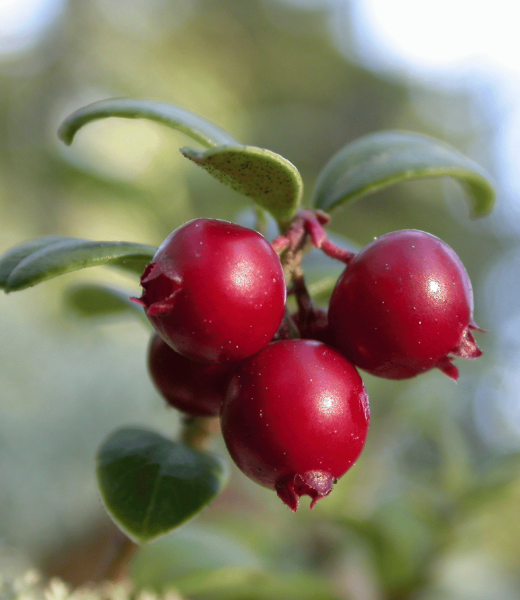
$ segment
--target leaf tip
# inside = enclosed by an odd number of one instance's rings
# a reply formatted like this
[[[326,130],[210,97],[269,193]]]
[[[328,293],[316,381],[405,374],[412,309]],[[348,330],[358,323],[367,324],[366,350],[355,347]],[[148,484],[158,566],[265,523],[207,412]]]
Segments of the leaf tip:
[[[65,144],[69,147],[71,145],[75,135],[76,131],[71,129],[69,125],[69,118],[66,118],[58,128],[57,133],[58,138]]]
[[[5,283],[3,287],[4,293],[7,294],[13,292],[22,290],[32,286],[34,284],[27,284],[23,283],[21,284],[15,280],[16,281],[10,283],[10,276]]]
[[[201,159],[205,153],[190,147],[183,147],[179,149],[179,150],[183,156],[195,162],[200,162]]]

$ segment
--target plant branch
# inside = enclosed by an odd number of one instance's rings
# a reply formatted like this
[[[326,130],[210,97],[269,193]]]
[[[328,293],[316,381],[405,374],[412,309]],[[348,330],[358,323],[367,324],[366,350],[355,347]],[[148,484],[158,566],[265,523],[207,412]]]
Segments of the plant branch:
[[[206,450],[213,436],[219,432],[219,421],[217,417],[195,417],[186,415],[183,420],[183,428],[181,436],[182,442],[193,449],[201,451]]]

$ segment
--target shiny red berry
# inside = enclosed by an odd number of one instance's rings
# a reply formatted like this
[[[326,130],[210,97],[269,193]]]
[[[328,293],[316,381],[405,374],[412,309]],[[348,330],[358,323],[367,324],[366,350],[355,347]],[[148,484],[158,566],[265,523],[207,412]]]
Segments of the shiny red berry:
[[[185,224],[173,232],[162,244],[140,279],[144,292],[139,301],[145,308],[148,317],[163,339],[176,351],[192,360],[210,363],[222,363],[238,361],[257,352],[272,339],[282,320],[285,308],[286,290],[283,271],[278,257],[264,237],[253,230],[224,221],[211,219],[196,219]]]
[[[300,496],[308,495],[312,498],[311,509],[317,500],[329,494],[335,480],[343,475],[359,456],[365,443],[369,422],[368,398],[362,381],[354,366],[335,350],[320,342],[300,339],[272,342],[255,355],[241,362],[234,371],[221,410],[221,427],[227,447],[235,463],[251,479],[262,485],[275,490],[284,503],[294,511],[298,509]]]
[[[448,245],[433,235],[418,230],[401,230],[381,236],[360,251],[350,262],[338,281],[331,297],[329,309],[329,325],[335,347],[357,366],[375,375],[392,379],[410,378],[433,368],[438,368],[453,379],[458,379],[458,369],[452,364],[453,356],[476,358],[482,354],[469,330],[478,329],[473,320],[473,296],[470,280],[459,258]]]
[[[204,364],[193,362],[176,352],[166,344],[158,334],[154,334],[151,339],[148,352],[148,367],[151,378],[159,392],[170,405],[186,414],[199,417],[219,415],[220,405],[226,391],[232,370],[232,365]]]

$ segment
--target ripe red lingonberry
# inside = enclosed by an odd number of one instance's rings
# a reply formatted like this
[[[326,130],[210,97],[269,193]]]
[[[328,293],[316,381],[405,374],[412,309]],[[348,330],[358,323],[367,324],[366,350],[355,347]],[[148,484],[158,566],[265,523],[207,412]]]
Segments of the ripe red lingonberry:
[[[144,306],[148,317],[163,339],[176,351],[192,360],[210,363],[222,363],[238,361],[257,352],[272,339],[282,320],[285,308],[286,290],[283,271],[278,257],[269,244],[260,234],[250,229],[224,221],[212,219],[196,219],[185,224],[173,232],[162,244],[140,279],[145,292],[138,301]]]
[[[394,379],[409,378],[436,367],[453,379],[458,379],[458,369],[452,364],[453,356],[475,358],[482,355],[469,329],[478,329],[473,320],[473,296],[470,280],[459,258],[448,245],[433,235],[418,230],[403,230],[383,235],[365,247],[351,260],[335,286],[329,305],[329,324],[334,346],[358,367],[378,376]]]
[[[173,350],[156,332],[151,339],[148,351],[148,367],[151,378],[160,394],[164,397],[168,404],[189,415],[200,417],[219,415],[220,405],[226,391],[233,366],[228,364],[203,364],[191,361]]]
[[[275,490],[284,503],[294,511],[298,509],[300,496],[308,495],[312,498],[311,509],[317,500],[329,494],[335,480],[340,477],[350,468],[361,452],[365,442],[369,423],[369,410],[368,399],[362,380],[354,366],[334,349],[318,341],[301,339],[272,342],[258,353],[237,365],[231,379],[221,410],[221,427],[228,450],[235,463],[251,479],[262,485]]]

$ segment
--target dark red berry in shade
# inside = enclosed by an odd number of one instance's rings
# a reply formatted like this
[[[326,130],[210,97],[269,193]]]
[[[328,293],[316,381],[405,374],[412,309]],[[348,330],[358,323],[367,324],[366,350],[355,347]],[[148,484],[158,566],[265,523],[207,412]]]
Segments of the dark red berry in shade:
[[[215,416],[219,414],[220,406],[228,385],[233,365],[205,364],[193,362],[176,352],[166,344],[158,334],[154,334],[151,339],[148,352],[148,365],[150,376],[157,389],[169,405],[187,414],[198,417]]]
[[[381,236],[361,250],[350,262],[336,284],[329,304],[329,324],[334,346],[358,367],[378,376],[394,379],[410,378],[436,367],[453,379],[458,379],[458,370],[452,363],[453,357],[476,358],[482,354],[469,330],[478,328],[473,320],[473,296],[470,280],[459,258],[448,245],[433,235],[418,230],[401,230]]]
[[[259,484],[275,490],[284,503],[294,511],[298,509],[300,496],[308,495],[312,498],[311,507],[321,498],[329,494],[335,480],[343,475],[353,464],[361,452],[365,442],[369,423],[369,410],[368,399],[362,380],[354,366],[335,350],[320,342],[309,340],[286,340],[271,343],[255,355],[237,365],[221,408],[221,426],[225,442],[233,460],[246,475]]]
[[[210,363],[222,363],[238,361],[257,352],[272,339],[282,320],[285,308],[286,290],[283,271],[278,257],[264,237],[253,230],[221,220],[197,219],[185,224],[173,232],[162,244],[140,279],[144,292],[139,301],[144,306],[148,317],[163,339],[176,351],[192,360]]]

